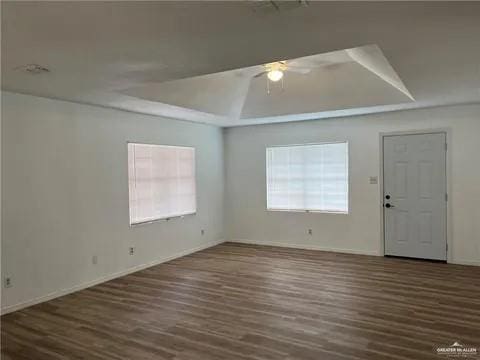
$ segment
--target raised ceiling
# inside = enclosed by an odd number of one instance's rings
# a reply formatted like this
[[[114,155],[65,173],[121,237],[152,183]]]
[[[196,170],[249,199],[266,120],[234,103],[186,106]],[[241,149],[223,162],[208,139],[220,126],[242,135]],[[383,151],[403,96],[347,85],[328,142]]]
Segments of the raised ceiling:
[[[480,2],[309,2],[309,6],[287,6],[278,10],[250,1],[202,2],[7,2],[2,5],[2,89],[17,92],[225,126],[300,120],[453,104],[480,102]],[[252,78],[258,70],[258,65],[285,59],[314,63],[309,74],[286,73],[283,92],[277,82],[267,94],[265,77]],[[49,73],[31,74],[17,68],[32,63],[47,67]]]
[[[281,64],[285,69],[282,81],[272,82],[267,79],[265,66],[261,65],[184,79],[146,84],[121,90],[121,93],[137,98],[175,106],[190,111],[198,111],[241,122],[257,121],[263,118],[321,112],[331,110],[404,103],[414,99],[404,85],[379,48],[373,45],[282,61]]]

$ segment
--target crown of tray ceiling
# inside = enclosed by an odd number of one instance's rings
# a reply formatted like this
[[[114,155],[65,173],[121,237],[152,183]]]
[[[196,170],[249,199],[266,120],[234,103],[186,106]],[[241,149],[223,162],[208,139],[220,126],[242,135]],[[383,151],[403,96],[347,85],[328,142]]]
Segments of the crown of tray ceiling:
[[[184,110],[191,116],[193,112],[231,119],[254,119],[357,108],[397,104],[413,101],[413,97],[377,45],[368,45],[359,47],[293,59],[283,60],[287,68],[282,81],[272,82],[265,76],[260,76],[265,70],[264,64],[239,69],[165,82],[155,82],[119,90],[123,94],[132,97],[172,106],[172,117],[179,117]],[[289,66],[293,69],[309,69],[306,71],[289,71]]]

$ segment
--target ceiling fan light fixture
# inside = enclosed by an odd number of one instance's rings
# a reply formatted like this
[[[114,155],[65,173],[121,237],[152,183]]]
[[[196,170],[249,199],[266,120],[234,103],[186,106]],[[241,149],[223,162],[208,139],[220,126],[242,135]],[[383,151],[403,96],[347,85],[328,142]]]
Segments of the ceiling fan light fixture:
[[[274,70],[270,70],[267,74],[268,79],[272,81],[272,82],[276,82],[282,79],[284,74],[283,75],[283,71],[276,69]]]

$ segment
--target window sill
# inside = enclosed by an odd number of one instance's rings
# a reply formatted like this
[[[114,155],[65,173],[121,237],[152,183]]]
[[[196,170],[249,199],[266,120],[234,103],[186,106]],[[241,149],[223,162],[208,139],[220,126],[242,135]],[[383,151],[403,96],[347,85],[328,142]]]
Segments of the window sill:
[[[309,213],[328,214],[348,215],[350,213],[347,211],[338,211],[318,210],[306,210],[286,209],[268,209],[268,208],[265,210],[272,212],[282,212],[301,213]]]
[[[192,215],[196,215],[196,212],[192,212],[194,213],[190,213],[179,215],[173,215],[168,217],[160,218],[149,220],[142,221],[140,222],[130,223],[130,227],[132,228],[133,227],[141,226],[154,223],[163,221],[166,222],[170,221],[171,220],[180,218],[181,219],[185,218],[187,216]]]

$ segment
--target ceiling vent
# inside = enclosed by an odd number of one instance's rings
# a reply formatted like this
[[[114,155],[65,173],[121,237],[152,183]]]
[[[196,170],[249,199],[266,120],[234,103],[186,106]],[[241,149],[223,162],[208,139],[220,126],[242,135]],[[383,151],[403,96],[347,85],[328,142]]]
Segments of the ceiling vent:
[[[274,12],[290,10],[301,7],[304,7],[308,5],[308,0],[274,0],[270,1],[262,0],[252,0],[250,1],[253,5],[253,11],[259,13],[274,13]]]
[[[26,73],[35,75],[45,73],[47,73],[51,71],[47,68],[37,64],[28,64],[26,65],[20,66],[15,68],[15,70],[18,70]]]

